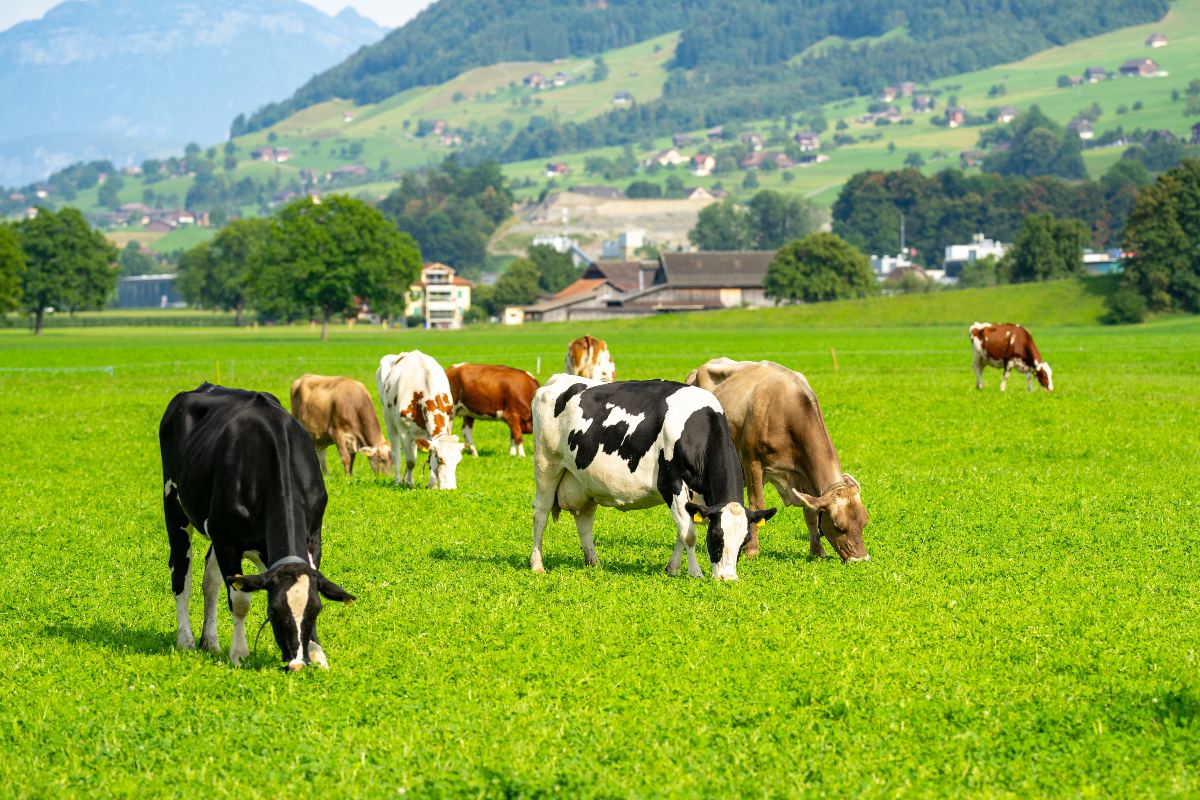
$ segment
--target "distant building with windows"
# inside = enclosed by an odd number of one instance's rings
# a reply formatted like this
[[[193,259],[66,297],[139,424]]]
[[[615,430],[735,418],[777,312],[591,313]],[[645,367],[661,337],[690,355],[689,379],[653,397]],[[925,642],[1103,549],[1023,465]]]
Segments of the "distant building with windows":
[[[471,282],[458,276],[453,268],[434,261],[423,266],[419,283],[410,286],[409,302],[405,312],[408,317],[421,317],[425,328],[455,329],[462,327],[464,314],[471,305]]]
[[[123,277],[118,280],[118,308],[166,308],[181,307],[185,305],[176,288],[176,273],[154,274]]]
[[[955,278],[961,275],[964,266],[988,257],[1003,258],[1008,246],[1000,242],[986,238],[982,233],[975,233],[972,238],[972,242],[965,244],[953,244],[946,247],[943,265],[946,277]]]

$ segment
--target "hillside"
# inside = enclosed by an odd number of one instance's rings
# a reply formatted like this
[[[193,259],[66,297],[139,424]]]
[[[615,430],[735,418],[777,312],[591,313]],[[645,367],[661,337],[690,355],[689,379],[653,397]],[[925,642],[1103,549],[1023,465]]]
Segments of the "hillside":
[[[93,0],[89,2],[66,2],[48,11],[43,19],[26,22],[0,33],[0,185],[24,185],[78,160],[112,159],[118,166],[137,163],[144,157],[179,151],[187,141],[216,141],[224,136],[228,121],[238,112],[294,90],[300,82],[382,36],[383,29],[349,9],[333,18],[298,0],[188,0],[166,3],[155,0]]]

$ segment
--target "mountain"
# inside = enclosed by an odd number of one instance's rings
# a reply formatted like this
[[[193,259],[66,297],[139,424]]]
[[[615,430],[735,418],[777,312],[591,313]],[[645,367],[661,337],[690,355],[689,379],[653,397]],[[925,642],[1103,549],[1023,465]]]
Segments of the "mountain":
[[[313,74],[338,63],[363,46],[378,40],[386,31],[348,8],[333,18],[298,0],[70,0],[50,10],[43,19],[22,23],[0,33],[0,185],[26,184],[68,164],[83,159],[109,158],[119,165],[178,150],[188,141],[213,142],[224,138],[233,115],[293,91]]]

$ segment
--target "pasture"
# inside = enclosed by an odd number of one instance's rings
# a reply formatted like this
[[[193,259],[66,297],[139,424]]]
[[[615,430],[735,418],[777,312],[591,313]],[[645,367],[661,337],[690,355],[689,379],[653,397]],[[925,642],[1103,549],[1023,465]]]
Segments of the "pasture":
[[[965,323],[947,324],[936,294],[904,324],[810,308],[607,324],[474,329],[449,333],[338,331],[325,345],[306,329],[52,329],[36,340],[23,331],[0,331],[0,785],[4,796],[202,796],[209,797],[970,795],[1138,796],[1200,794],[1200,646],[1196,485],[1200,485],[1200,320],[1169,320],[1126,329],[1027,323],[1055,373],[1056,392],[1027,394],[1018,378],[1002,396],[995,369],[976,392]],[[734,585],[664,575],[675,534],[666,509],[596,513],[597,570],[586,568],[569,517],[546,529],[546,576],[529,573],[532,461],[509,458],[504,426],[481,421],[475,430],[483,457],[460,464],[457,491],[401,490],[358,463],[353,478],[329,475],[323,572],[360,597],[351,609],[328,602],[320,626],[332,670],[283,674],[269,629],[240,670],[222,656],[176,650],[157,440],[158,419],[173,394],[215,377],[219,358],[223,383],[286,395],[291,380],[305,371],[354,376],[372,388],[379,355],[419,347],[442,361],[503,362],[549,375],[560,368],[566,341],[586,331],[608,339],[621,378],[680,378],[709,357],[769,358],[804,371],[817,392],[844,466],[863,485],[870,563],[809,562],[802,514],[788,508],[763,529],[761,557],[741,561]],[[984,293],[964,317],[1008,321],[1005,295]],[[222,650],[229,648],[230,616],[222,601],[219,623]],[[265,614],[259,596],[248,619],[251,638]],[[192,597],[193,628],[200,626],[199,576]]]

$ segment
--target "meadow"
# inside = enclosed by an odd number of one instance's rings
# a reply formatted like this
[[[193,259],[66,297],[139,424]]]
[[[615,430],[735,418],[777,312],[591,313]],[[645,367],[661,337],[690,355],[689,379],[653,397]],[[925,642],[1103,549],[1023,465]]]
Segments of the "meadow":
[[[454,332],[338,330],[323,344],[306,328],[243,330],[209,328],[0,330],[0,767],[0,793],[7,797],[85,796],[336,797],[454,796],[507,797],[952,795],[957,796],[1196,796],[1200,791],[1196,487],[1200,482],[1200,319],[1173,319],[1118,330],[1094,325],[1091,313],[1041,307],[1019,292],[944,293],[910,300],[907,312],[845,305],[697,315],[611,324],[486,327]],[[771,358],[807,373],[845,466],[863,485],[870,563],[810,562],[801,514],[788,508],[763,529],[763,555],[740,563],[736,584],[664,575],[675,534],[666,510],[597,513],[598,568],[586,568],[569,518],[547,528],[545,576],[529,572],[532,461],[509,458],[503,425],[477,425],[482,457],[462,461],[457,492],[400,489],[359,462],[355,476],[329,475],[323,572],[360,598],[352,608],[327,603],[320,630],[332,669],[283,674],[269,630],[239,670],[222,656],[176,650],[156,431],[167,400],[207,379],[284,395],[303,371],[351,375],[372,387],[379,355],[418,347],[443,361],[501,362],[551,375],[571,337],[589,331],[608,339],[621,378],[681,377],[708,357]],[[995,369],[975,391],[965,324],[983,318],[1029,324],[1055,372],[1056,392],[1027,394],[1020,379],[1001,395]],[[257,597],[247,626],[252,636],[266,611]],[[221,608],[221,647],[228,649],[231,622]],[[198,579],[191,607],[196,628],[201,608]]]

